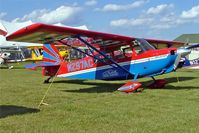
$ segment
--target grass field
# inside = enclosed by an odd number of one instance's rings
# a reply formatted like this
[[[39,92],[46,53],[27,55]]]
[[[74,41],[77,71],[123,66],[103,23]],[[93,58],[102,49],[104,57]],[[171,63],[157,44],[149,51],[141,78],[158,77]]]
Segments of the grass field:
[[[140,93],[132,94],[126,94],[115,90],[127,81],[98,81],[82,80],[60,79],[56,78],[44,101],[49,104],[48,106],[44,105],[39,109],[37,107],[45,92],[49,85],[42,83],[45,78],[41,76],[41,70],[33,71],[21,69],[17,69],[8,70],[6,69],[0,69],[0,133],[14,132],[25,133],[44,133],[83,132],[117,132],[121,133],[132,132],[150,132],[154,133],[159,132],[167,133],[194,132],[199,132],[199,70],[195,70],[181,69],[176,72],[157,77],[158,78],[166,78],[170,83],[163,89],[150,90],[145,86],[152,80],[149,78],[138,79],[143,83],[143,91]],[[178,74],[180,82],[178,84],[176,77]]]

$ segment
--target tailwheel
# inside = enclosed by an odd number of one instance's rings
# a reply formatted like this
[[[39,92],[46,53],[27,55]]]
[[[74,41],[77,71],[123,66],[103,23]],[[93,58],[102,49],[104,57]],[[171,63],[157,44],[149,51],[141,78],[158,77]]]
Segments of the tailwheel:
[[[152,77],[153,81],[154,80],[153,83],[149,84],[151,85],[148,85],[149,88],[154,89],[160,88],[164,88],[167,83],[168,82],[164,79],[160,79],[156,80],[155,79],[156,78]]]
[[[48,84],[46,83],[50,83],[50,79],[54,77],[52,76],[51,76],[45,80],[44,81],[43,83]]]

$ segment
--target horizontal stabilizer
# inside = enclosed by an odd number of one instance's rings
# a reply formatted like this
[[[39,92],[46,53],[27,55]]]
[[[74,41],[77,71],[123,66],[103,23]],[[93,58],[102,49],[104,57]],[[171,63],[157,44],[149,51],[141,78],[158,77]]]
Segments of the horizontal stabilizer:
[[[60,65],[60,63],[56,63],[46,62],[40,62],[38,63],[34,63],[25,65],[26,70],[27,69],[31,69],[34,70],[38,67],[42,67],[51,66],[56,66]]]

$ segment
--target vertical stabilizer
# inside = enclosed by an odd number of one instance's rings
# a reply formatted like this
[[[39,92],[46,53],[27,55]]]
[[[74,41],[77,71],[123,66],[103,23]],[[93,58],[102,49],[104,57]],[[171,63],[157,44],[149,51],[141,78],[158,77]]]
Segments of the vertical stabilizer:
[[[61,55],[60,55],[58,50],[55,45],[51,44],[44,44],[43,47],[43,61],[50,64],[53,63],[54,64],[58,64],[56,65],[60,64],[63,59],[62,59]]]

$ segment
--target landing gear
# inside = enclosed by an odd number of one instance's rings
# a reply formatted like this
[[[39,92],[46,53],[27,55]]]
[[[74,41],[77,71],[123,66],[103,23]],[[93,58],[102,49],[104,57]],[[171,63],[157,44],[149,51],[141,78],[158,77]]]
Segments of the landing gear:
[[[152,77],[153,81],[154,82],[147,86],[150,88],[153,89],[161,88],[165,88],[164,87],[167,83],[167,81],[163,79],[156,80],[154,77]]]
[[[47,83],[51,83],[49,82],[50,80],[51,78],[52,80],[53,76],[50,76],[48,79],[44,80],[43,84],[44,82],[46,84]]]

